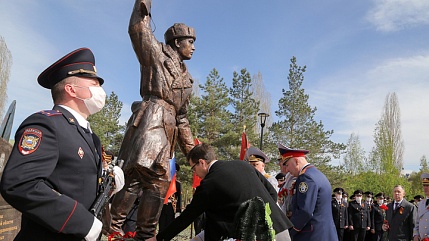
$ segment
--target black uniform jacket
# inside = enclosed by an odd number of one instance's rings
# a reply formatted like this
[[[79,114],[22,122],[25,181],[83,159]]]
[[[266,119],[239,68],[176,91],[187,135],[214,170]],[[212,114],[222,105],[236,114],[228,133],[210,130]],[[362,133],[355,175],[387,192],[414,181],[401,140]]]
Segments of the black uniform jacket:
[[[269,203],[271,211],[271,218],[273,222],[273,227],[277,233],[281,232],[293,226],[289,220],[282,212],[276,203],[277,197],[277,193],[273,187],[262,174],[249,164],[243,161],[216,161],[210,168],[208,173],[197,188],[191,202],[185,209],[180,216],[163,231],[157,235],[157,240],[170,240],[193,222],[199,216],[205,211],[206,216],[205,237],[205,241],[216,241],[223,237],[233,237],[233,221],[240,204],[252,198],[257,196],[261,197],[264,201]]]
[[[356,203],[358,202],[354,200],[349,203],[348,211],[349,219],[349,226],[353,226],[354,229],[364,229],[367,227],[371,227],[370,213],[368,204],[366,202],[362,202],[362,204]]]
[[[333,199],[332,202],[332,212],[334,223],[336,227],[336,228],[340,228],[344,229],[345,226],[348,226],[348,212],[346,202],[343,200],[341,200],[339,204],[336,199]]]
[[[1,193],[7,202],[22,213],[21,229],[14,240],[20,241],[36,240],[40,241],[55,240],[81,240],[89,232],[95,217],[88,211],[96,198],[98,185],[97,180],[101,172],[101,163],[100,156],[101,150],[98,137],[93,137],[96,141],[92,140],[91,133],[86,133],[71,113],[59,106],[55,106],[54,110],[44,111],[31,115],[21,124],[16,133],[14,147],[3,173],[1,183]]]

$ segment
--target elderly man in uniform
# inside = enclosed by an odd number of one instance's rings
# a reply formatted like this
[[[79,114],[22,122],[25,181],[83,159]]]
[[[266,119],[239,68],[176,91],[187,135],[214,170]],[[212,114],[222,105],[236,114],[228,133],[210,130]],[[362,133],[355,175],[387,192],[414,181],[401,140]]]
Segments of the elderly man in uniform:
[[[265,168],[265,163],[271,162],[270,161],[270,159],[259,149],[255,147],[251,146],[246,152],[245,156],[245,160],[247,161],[267,179],[273,186],[276,191],[278,188],[278,183],[276,178],[271,176],[270,174],[266,173]]]
[[[107,232],[120,232],[126,217],[140,191],[143,190],[138,209],[137,220],[136,240],[144,240],[154,236],[163,203],[170,181],[169,160],[173,156],[176,140],[185,155],[193,148],[194,144],[187,116],[187,110],[192,90],[193,80],[184,62],[191,58],[195,49],[194,44],[196,37],[194,29],[181,23],[172,25],[164,34],[165,44],[157,41],[150,26],[151,18],[151,0],[136,0],[129,24],[129,33],[133,47],[139,61],[141,74],[140,93],[143,101],[133,103],[132,109],[133,113],[129,121],[118,158],[125,161],[124,173],[126,173],[125,188],[116,195],[112,203],[112,220],[110,228]]]
[[[94,54],[87,48],[80,48],[66,55],[57,61],[40,74],[37,82],[43,87],[51,90],[54,105],[53,110],[44,110],[30,116],[21,124],[16,133],[14,147],[3,173],[1,183],[1,194],[7,202],[22,213],[21,228],[14,241],[40,240],[89,241],[96,241],[101,231],[102,223],[89,211],[96,199],[99,187],[98,181],[103,169],[101,157],[102,153],[100,139],[91,131],[87,117],[103,109],[106,95],[101,86],[105,81],[96,74]],[[123,174],[119,167],[114,168],[117,190],[121,188],[119,179],[123,180]]]
[[[328,217],[332,217],[331,196],[331,186],[329,181],[324,174],[306,160],[306,154],[310,151],[296,149],[284,148],[279,150],[285,162],[281,164],[285,166],[292,176],[297,177],[295,187],[295,193],[292,199],[292,216],[291,221],[294,226],[290,231],[293,241],[324,240],[337,241],[338,239],[333,219]]]
[[[332,201],[332,214],[335,225],[337,231],[338,239],[339,241],[343,241],[344,235],[344,230],[348,228],[348,217],[347,206],[345,202],[342,197],[343,192],[344,192],[343,188],[339,187],[338,187],[333,190],[335,198]]]
[[[416,221],[415,226],[413,232],[413,241],[417,241],[421,240],[425,238],[429,238],[429,173],[423,173],[421,176],[424,194],[425,194],[425,198],[419,202],[418,207]]]
[[[295,191],[295,187],[296,177],[292,176],[289,172],[286,167],[286,166],[282,164],[286,161],[281,154],[283,149],[284,150],[288,148],[281,144],[278,144],[278,147],[280,155],[278,159],[280,168],[281,169],[281,173],[284,174],[284,180],[282,186],[278,187],[280,188],[278,194],[279,205],[282,210],[286,215],[289,218],[293,217],[292,216],[292,198]]]

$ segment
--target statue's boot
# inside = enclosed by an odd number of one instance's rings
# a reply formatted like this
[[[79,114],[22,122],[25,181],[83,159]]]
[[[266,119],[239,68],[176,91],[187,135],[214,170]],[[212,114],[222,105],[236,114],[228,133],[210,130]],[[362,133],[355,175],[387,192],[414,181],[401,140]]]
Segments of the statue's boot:
[[[138,209],[137,220],[137,224],[135,240],[145,240],[150,238],[155,235],[157,225],[164,201],[166,191],[165,184],[168,188],[168,183],[163,183],[163,184],[153,189],[145,189],[143,192]]]

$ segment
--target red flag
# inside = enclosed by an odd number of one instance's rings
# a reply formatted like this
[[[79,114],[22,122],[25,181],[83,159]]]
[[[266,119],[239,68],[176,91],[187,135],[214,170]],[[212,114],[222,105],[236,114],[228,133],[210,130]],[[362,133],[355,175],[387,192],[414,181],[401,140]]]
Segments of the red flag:
[[[170,176],[172,177],[169,188],[168,188],[166,196],[164,202],[164,204],[167,204],[168,202],[168,198],[174,194],[177,191],[176,186],[176,169],[175,156],[173,153],[173,157],[174,158],[170,159]]]
[[[250,146],[250,143],[248,141],[247,136],[245,132],[246,131],[243,131],[242,136],[241,148],[240,155],[240,160],[244,160],[245,154],[247,150]]]
[[[195,171],[193,174],[193,181],[192,188],[195,188],[199,186],[202,179],[196,175]],[[198,138],[195,138],[194,140],[194,144],[197,145],[202,144],[202,142],[200,142]]]

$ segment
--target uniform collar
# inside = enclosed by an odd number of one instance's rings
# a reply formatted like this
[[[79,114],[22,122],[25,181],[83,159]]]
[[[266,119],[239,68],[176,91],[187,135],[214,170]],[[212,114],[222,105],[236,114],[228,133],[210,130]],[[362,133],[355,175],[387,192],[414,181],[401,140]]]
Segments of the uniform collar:
[[[92,132],[89,126],[89,122],[81,115],[78,112],[71,108],[67,106],[63,105],[57,105],[65,109],[71,113],[75,118],[81,127],[88,129]]]

